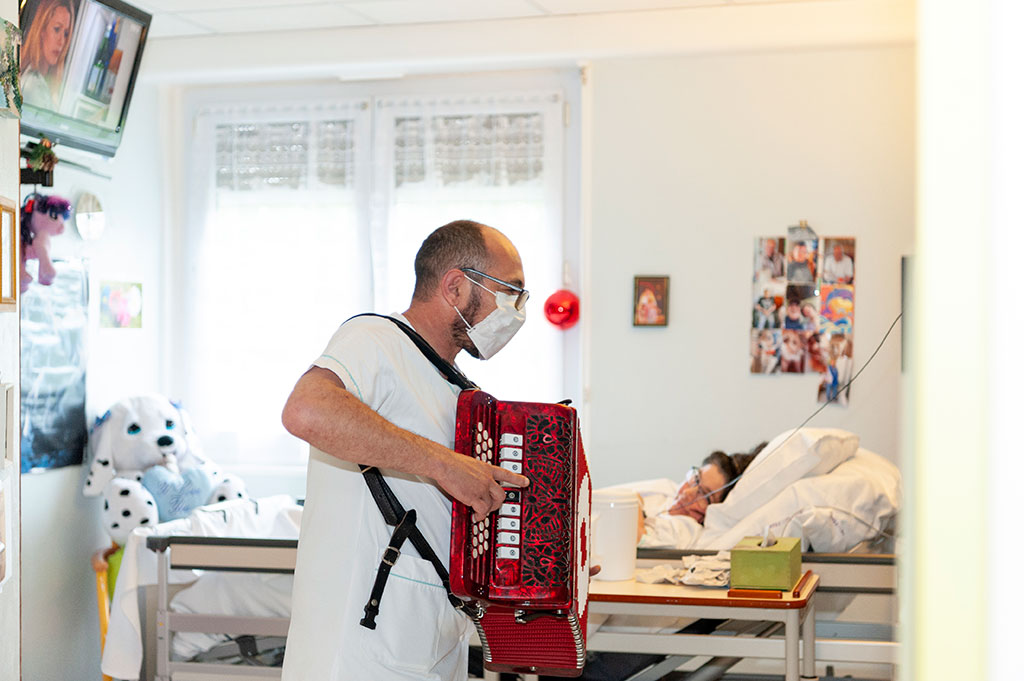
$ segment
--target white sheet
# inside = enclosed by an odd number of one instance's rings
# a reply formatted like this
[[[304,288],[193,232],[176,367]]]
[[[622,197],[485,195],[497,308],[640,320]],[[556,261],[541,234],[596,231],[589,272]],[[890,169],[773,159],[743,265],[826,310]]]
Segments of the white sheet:
[[[723,514],[716,513],[716,505],[709,506],[703,528],[688,516],[673,516],[663,513],[648,518],[647,530],[639,546],[683,549],[730,549],[744,536],[761,535],[767,526],[775,536],[793,536],[802,538],[802,549],[820,552],[846,552],[863,540],[874,538],[887,527],[902,505],[901,475],[895,465],[878,455],[860,447],[856,454],[825,475],[806,477],[783,487],[769,500],[746,517],[735,523]],[[676,482],[664,480],[633,483],[622,486],[634,489],[645,499],[645,510],[650,514],[647,501],[675,489]]]
[[[157,583],[157,555],[146,548],[145,541],[148,536],[184,535],[214,537],[244,537],[297,539],[301,509],[290,496],[282,495],[252,500],[234,500],[200,508],[186,518],[160,524],[152,528],[137,528],[127,541],[112,601],[110,621],[101,666],[103,673],[114,678],[132,681],[140,677],[143,650],[141,625],[137,596],[139,587]],[[197,579],[194,571],[171,571],[170,583],[185,583]]]

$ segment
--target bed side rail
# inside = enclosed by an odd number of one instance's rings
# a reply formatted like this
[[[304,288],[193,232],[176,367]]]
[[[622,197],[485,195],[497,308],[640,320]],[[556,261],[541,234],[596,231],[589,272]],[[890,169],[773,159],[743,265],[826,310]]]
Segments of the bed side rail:
[[[147,537],[146,547],[160,554],[170,553],[170,569],[197,569],[242,572],[275,573],[294,573],[297,540],[178,536]]]

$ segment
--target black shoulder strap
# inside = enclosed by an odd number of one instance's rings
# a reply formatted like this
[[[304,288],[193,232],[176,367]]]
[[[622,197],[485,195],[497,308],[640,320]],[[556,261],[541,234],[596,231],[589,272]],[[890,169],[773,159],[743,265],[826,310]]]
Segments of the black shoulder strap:
[[[364,317],[368,316],[377,317],[391,321],[408,336],[421,352],[440,372],[449,382],[463,389],[478,389],[479,387],[454,365],[443,359],[425,339],[409,325],[393,317],[372,313],[363,313],[350,318]]]
[[[479,619],[481,612],[474,603],[464,601],[451,592],[449,572],[416,525],[416,509],[406,511],[377,467],[358,465],[374,500],[387,524],[395,527],[390,541],[382,556],[375,581],[360,624],[368,629],[375,629],[380,603],[389,574],[400,554],[400,548],[407,539],[413,544],[421,558],[430,562],[433,566],[447,592],[448,599],[455,608],[463,611],[473,619]],[[389,320],[404,332],[449,382],[463,389],[477,389],[476,385],[456,367],[445,360],[410,326],[393,317],[369,313],[352,317],[374,316]]]

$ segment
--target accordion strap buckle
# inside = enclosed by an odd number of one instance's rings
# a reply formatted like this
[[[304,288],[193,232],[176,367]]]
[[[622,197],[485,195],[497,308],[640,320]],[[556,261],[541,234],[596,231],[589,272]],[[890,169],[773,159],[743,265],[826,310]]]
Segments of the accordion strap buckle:
[[[401,551],[395,546],[387,546],[382,556],[381,562],[393,567],[401,555]],[[393,558],[389,553],[390,551],[393,555]]]
[[[485,612],[485,608],[475,601],[465,601],[449,591],[449,600],[456,609],[462,611],[474,621],[481,620]]]

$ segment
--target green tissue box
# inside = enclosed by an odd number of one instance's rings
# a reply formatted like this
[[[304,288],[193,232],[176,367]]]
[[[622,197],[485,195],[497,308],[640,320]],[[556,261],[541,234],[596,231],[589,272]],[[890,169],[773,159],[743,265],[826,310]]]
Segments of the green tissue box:
[[[801,575],[801,563],[800,542],[799,538],[781,537],[772,546],[764,548],[760,547],[761,537],[752,536],[743,538],[731,551],[730,580],[731,589],[756,589],[789,591],[795,587]]]

